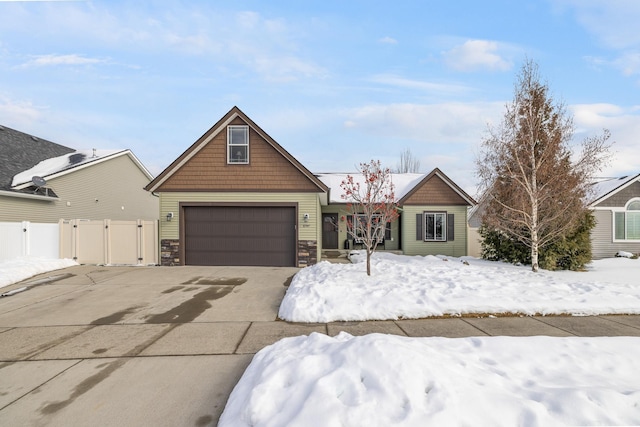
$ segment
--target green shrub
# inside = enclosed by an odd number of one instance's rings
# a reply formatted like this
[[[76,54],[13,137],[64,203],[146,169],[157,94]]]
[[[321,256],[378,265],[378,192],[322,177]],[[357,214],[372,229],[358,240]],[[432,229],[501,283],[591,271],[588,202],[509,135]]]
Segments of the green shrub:
[[[590,262],[592,257],[590,234],[591,230],[595,225],[595,219],[589,210],[585,210],[584,216],[573,232],[539,249],[539,264],[541,268],[549,270],[583,270],[586,264]],[[531,264],[530,248],[519,241],[512,238],[505,233],[497,230],[490,230],[483,225],[479,230],[482,238],[482,257],[488,260],[509,262],[515,264]]]

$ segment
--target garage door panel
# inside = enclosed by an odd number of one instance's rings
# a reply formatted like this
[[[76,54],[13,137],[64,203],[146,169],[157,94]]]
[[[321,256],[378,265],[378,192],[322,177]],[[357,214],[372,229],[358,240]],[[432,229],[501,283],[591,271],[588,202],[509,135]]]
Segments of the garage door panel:
[[[185,223],[185,265],[252,265],[275,266],[295,266],[296,239],[295,224],[296,216],[295,207],[245,207],[223,206],[199,206],[195,207],[185,207],[184,213]]]

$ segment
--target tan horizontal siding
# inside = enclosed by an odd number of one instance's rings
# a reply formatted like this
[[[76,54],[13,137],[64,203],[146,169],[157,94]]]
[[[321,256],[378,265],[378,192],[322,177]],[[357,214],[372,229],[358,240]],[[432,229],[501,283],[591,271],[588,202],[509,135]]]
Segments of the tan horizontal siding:
[[[239,193],[227,192],[223,193],[199,192],[166,192],[160,194],[160,239],[179,239],[179,202],[186,202],[194,203],[211,202],[266,203],[298,203],[298,239],[320,241],[318,233],[319,229],[317,225],[320,221],[321,214],[317,193],[261,193],[243,192]],[[171,222],[166,221],[166,215],[173,211],[174,217]],[[303,217],[305,213],[309,213],[309,220],[305,224]]]
[[[125,155],[80,169],[47,181],[47,187],[53,190],[60,198],[51,202],[30,199],[0,196],[0,221],[26,221],[49,223],[56,223],[61,219],[84,219],[101,220],[105,219],[120,220],[154,220],[158,218],[159,199],[143,189],[149,182],[148,178],[129,157]]]

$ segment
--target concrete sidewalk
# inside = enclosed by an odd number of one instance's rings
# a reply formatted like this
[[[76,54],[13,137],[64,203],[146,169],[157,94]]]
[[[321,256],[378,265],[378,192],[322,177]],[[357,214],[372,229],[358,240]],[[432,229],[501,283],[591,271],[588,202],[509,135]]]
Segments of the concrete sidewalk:
[[[113,267],[79,266],[42,275],[7,288],[2,291],[29,286],[27,291],[0,299],[0,425],[67,426],[71,425],[138,426],[216,425],[230,392],[257,351],[285,337],[318,333],[335,335],[342,331],[355,335],[382,333],[414,337],[523,336],[539,335],[558,336],[640,336],[640,316],[455,318],[364,322],[338,322],[326,324],[299,324],[276,321],[277,311],[290,279],[297,270],[292,268],[202,267]]]

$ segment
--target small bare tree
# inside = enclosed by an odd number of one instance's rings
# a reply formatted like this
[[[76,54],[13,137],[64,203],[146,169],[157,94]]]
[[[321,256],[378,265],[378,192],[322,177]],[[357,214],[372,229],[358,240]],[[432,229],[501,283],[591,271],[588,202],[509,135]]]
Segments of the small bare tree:
[[[478,174],[488,202],[483,218],[484,224],[528,246],[531,251],[532,271],[538,271],[538,261],[539,249],[571,233],[584,215],[586,196],[595,173],[600,170],[609,158],[609,133],[606,129],[602,135],[586,139],[582,144],[580,153],[573,153],[569,144],[573,135],[573,120],[562,103],[555,102],[549,93],[549,87],[540,81],[537,64],[527,60],[517,78],[514,101],[507,105],[503,121],[499,127],[489,129],[489,133],[483,142],[483,151],[477,161]]]
[[[348,233],[352,238],[361,242],[366,250],[367,257],[366,262],[367,275],[371,275],[370,259],[377,246],[384,238],[387,223],[395,221],[398,217],[395,198],[394,187],[391,178],[391,172],[389,168],[383,168],[380,161],[372,160],[368,163],[360,163],[361,176],[356,178],[351,175],[347,175],[346,179],[342,181],[340,186],[344,191],[342,197],[347,203],[347,211],[352,215],[352,219],[347,226]]]
[[[400,162],[398,163],[394,172],[397,173],[419,173],[420,167],[420,162],[413,154],[409,149],[406,149],[401,152]]]

